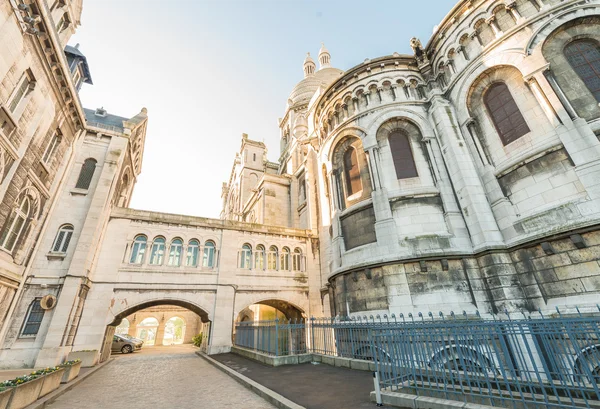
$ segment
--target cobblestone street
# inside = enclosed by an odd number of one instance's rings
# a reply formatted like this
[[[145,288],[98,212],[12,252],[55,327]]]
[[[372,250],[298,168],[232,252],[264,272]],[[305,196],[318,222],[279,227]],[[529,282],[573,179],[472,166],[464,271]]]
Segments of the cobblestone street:
[[[219,409],[224,408],[265,409],[274,407],[202,359],[196,356],[192,347],[186,346],[153,347],[130,355],[116,355],[117,359],[60,397],[47,407],[54,409],[105,409],[121,407],[131,409],[166,408],[188,409],[207,408]]]

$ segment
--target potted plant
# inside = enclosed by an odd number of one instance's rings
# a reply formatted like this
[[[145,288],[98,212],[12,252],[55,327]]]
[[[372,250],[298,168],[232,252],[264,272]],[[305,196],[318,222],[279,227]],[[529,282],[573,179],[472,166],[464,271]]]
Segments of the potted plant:
[[[40,392],[39,397],[42,397],[54,391],[59,388],[65,369],[58,366],[56,367],[51,367],[40,370],[33,372],[41,376],[42,376],[44,381],[41,388]]]
[[[0,386],[0,409],[6,409],[8,408],[8,404],[10,400],[13,390],[13,388],[6,387],[2,386]]]
[[[79,351],[73,351],[68,354],[68,360],[77,360],[77,359],[81,360],[81,367],[92,367],[96,365],[98,358],[98,350],[81,350]]]
[[[81,368],[82,362],[80,359],[74,359],[76,360],[67,361],[60,365],[59,366],[64,368],[65,370],[62,377],[61,383],[67,383],[78,376]],[[0,405],[0,409],[2,409],[1,407]]]
[[[0,383],[0,387],[7,387],[12,389],[12,397],[10,400],[10,409],[21,409],[36,401],[38,399],[44,381],[43,376],[36,375],[35,373],[14,378]]]

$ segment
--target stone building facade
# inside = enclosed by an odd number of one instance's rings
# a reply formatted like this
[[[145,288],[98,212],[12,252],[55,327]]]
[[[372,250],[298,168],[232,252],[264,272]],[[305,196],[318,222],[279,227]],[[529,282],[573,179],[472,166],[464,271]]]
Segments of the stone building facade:
[[[73,349],[97,349],[104,360],[116,326],[142,309],[167,305],[182,307],[198,314],[211,354],[229,350],[234,323],[280,314],[288,319],[336,315],[366,315],[448,311],[488,314],[542,310],[595,309],[600,289],[600,0],[460,0],[437,28],[427,46],[412,38],[410,55],[397,54],[370,59],[345,71],[334,68],[331,54],[323,45],[315,62],[309,54],[303,63],[304,77],[292,90],[279,123],[281,138],[279,161],[267,160],[267,147],[244,134],[228,180],[223,186],[221,220],[128,209],[129,198],[141,168],[147,118],[146,110],[131,118],[116,117],[101,110],[80,110],[81,129],[70,162],[63,158],[64,182],[51,191],[50,208],[31,241],[25,280],[18,278],[12,288],[20,289],[0,335],[2,366],[27,366],[57,364]],[[36,311],[36,335],[28,336],[33,308],[49,296],[56,304]],[[73,46],[64,54],[85,66],[85,57]]]

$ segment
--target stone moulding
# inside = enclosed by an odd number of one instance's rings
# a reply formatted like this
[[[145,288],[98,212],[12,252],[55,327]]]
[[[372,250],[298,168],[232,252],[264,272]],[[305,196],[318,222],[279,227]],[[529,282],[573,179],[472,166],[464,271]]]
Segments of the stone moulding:
[[[89,351],[73,351],[68,354],[68,361],[80,359],[81,361],[81,367],[92,367],[96,365],[98,360],[98,350],[91,350]]]
[[[61,382],[62,383],[68,383],[79,375],[82,364],[82,362],[78,362],[78,363],[71,365],[65,366],[63,367],[65,370],[62,377]],[[1,407],[0,405],[0,409],[2,409]]]

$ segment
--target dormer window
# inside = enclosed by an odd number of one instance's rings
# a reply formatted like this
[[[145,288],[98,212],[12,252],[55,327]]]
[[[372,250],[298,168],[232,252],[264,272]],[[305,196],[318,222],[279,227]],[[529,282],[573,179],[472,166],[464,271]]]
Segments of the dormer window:
[[[102,117],[106,117],[107,113],[107,111],[103,108],[97,108],[94,115]]]

